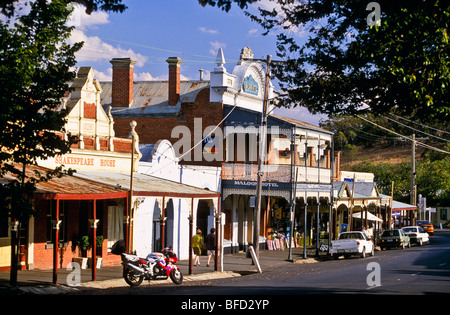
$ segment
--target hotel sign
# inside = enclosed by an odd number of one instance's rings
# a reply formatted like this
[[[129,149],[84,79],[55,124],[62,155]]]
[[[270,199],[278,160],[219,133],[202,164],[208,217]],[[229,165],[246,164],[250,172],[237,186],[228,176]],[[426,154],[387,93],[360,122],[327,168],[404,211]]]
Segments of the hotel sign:
[[[250,76],[245,77],[243,81],[243,91],[250,94],[257,95],[258,95],[259,87],[259,86],[257,82],[252,76],[253,75],[248,75]]]

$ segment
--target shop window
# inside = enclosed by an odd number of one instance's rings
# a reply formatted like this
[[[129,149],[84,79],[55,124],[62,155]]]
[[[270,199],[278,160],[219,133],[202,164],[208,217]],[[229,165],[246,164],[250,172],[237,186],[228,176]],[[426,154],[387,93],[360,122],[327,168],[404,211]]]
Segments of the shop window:
[[[115,242],[119,241],[124,239],[123,226],[124,222],[123,221],[123,208],[119,206],[108,206],[108,229],[107,236],[108,242],[107,246],[109,251]]]
[[[53,243],[54,233],[53,229],[52,220],[55,220],[56,216],[56,200],[50,200],[47,213],[47,243]],[[62,221],[59,227],[59,242],[65,242],[67,238],[66,235],[66,230],[67,232],[66,226],[67,224],[65,218],[65,213],[66,203],[63,201],[61,201],[59,211],[59,220]]]

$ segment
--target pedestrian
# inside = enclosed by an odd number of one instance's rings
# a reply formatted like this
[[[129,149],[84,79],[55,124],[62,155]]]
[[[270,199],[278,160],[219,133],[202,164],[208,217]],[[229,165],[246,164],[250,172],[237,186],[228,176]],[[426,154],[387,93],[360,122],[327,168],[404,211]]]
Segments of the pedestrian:
[[[200,265],[200,261],[199,256],[200,258],[202,248],[204,247],[204,243],[202,235],[202,232],[199,228],[197,231],[197,234],[193,236],[193,240],[192,242],[194,257],[194,262],[193,262],[195,266],[199,266]]]
[[[209,267],[211,256],[214,256],[214,261],[215,261],[216,241],[215,227],[210,229],[210,234],[207,235],[206,239],[207,259],[207,267]]]

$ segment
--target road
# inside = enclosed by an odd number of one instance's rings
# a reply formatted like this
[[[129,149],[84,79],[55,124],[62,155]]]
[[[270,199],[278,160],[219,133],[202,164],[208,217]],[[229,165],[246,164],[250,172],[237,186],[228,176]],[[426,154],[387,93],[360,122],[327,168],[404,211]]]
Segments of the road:
[[[208,281],[189,282],[180,286],[170,285],[154,286],[144,285],[134,288],[117,288],[95,293],[100,294],[157,295],[171,295],[199,297],[220,295],[230,297],[249,296],[313,295],[334,294],[405,295],[450,294],[450,233],[440,233],[431,237],[431,245],[414,246],[404,249],[392,249],[381,252],[377,251],[373,257],[330,260],[312,264],[294,264],[286,262],[285,269],[265,270],[261,274],[257,273],[239,277]]]

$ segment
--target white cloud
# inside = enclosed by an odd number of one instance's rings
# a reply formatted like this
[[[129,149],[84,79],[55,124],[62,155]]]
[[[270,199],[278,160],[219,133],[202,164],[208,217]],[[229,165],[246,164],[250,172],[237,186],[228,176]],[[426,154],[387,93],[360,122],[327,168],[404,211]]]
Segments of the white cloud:
[[[101,25],[110,23],[109,19],[109,15],[103,11],[93,11],[90,15],[86,14],[84,6],[77,4],[69,4],[73,7],[73,11],[69,19],[68,24],[75,27],[80,30],[84,30],[88,27],[91,27],[95,25]]]
[[[84,7],[79,5],[74,5],[74,9],[70,23],[75,26],[69,39],[69,43],[84,42],[82,49],[76,54],[77,62],[90,63],[88,62],[108,61],[114,58],[118,58],[129,57],[136,60],[136,67],[142,67],[147,60],[147,57],[135,52],[131,49],[125,49],[120,47],[120,45],[112,45],[105,42],[98,36],[88,36],[87,29],[95,29],[97,25],[102,25],[110,23],[108,14],[103,11],[93,12],[89,15],[85,13]]]
[[[218,31],[213,29],[209,29],[205,27],[199,27],[199,30],[202,32],[212,34],[219,34],[219,32]]]
[[[259,31],[255,28],[253,28],[248,31],[248,35],[251,36],[256,35],[258,32]]]
[[[141,67],[144,65],[148,58],[140,54],[135,52],[131,49],[125,49],[118,46],[114,46],[103,41],[97,36],[87,36],[82,30],[75,29],[72,33],[70,39],[72,43],[83,41],[84,43],[83,48],[76,54],[77,62],[96,62],[104,60],[108,61],[114,58],[130,57],[136,61],[136,67]]]
[[[103,82],[112,81],[112,68],[108,68],[106,72],[98,71],[95,68],[94,71],[94,78],[98,80],[99,81]]]
[[[225,43],[217,41],[212,41],[214,42],[209,42],[211,49],[209,51],[211,55],[216,56],[219,48],[225,49],[227,45]]]
[[[287,7],[285,8],[291,9],[300,4],[297,0],[291,3],[283,5],[279,4],[277,1],[267,0],[261,0],[251,5],[252,9],[256,9],[260,8],[269,11],[276,10],[278,14],[278,19],[282,24],[283,30],[284,32],[288,31],[293,34],[299,37],[304,37],[308,34],[304,27],[300,27],[296,25],[294,25],[287,21],[285,21],[286,17],[285,13],[283,11],[282,7]]]

